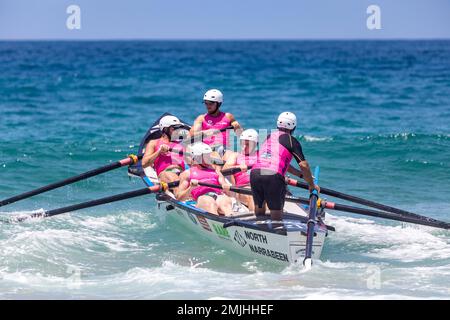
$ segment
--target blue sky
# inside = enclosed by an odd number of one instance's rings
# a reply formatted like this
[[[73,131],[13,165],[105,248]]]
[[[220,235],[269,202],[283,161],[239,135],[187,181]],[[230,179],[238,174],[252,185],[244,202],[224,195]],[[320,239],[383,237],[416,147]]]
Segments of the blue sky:
[[[427,38],[450,38],[450,0],[275,0],[106,0],[0,0],[0,39],[191,39],[320,39]],[[67,14],[65,9],[72,4],[77,4],[81,9],[81,30],[67,30],[66,25]],[[381,8],[381,30],[368,30],[366,26],[367,7],[373,3]]]

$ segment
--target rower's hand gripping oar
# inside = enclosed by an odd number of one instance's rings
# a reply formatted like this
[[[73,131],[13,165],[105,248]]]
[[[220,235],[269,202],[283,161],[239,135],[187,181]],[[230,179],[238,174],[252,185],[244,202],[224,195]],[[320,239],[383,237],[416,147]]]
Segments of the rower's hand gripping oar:
[[[309,215],[307,225],[307,235],[305,251],[305,257],[303,263],[304,267],[309,270],[312,266],[312,252],[314,236],[314,229],[316,224],[317,208],[317,202],[319,198],[319,194],[315,188],[310,194],[309,205]],[[320,168],[317,166],[314,173],[314,184],[317,185],[320,171]]]
[[[105,204],[119,201],[129,199],[148,194],[159,192],[163,192],[171,188],[178,187],[179,181],[168,183],[162,183],[146,188],[144,188],[133,191],[115,195],[73,205],[56,209],[39,212],[23,217],[9,219],[0,221],[6,223],[22,222],[31,218],[46,218],[65,213],[83,209]]]
[[[174,148],[169,148],[169,151],[173,153],[178,154],[182,156],[187,156],[192,157],[192,153],[182,150]],[[222,159],[213,157],[211,157],[211,162],[216,165],[223,166],[225,163]]]
[[[203,141],[204,138],[212,136],[219,133],[224,132],[228,130],[232,130],[235,128],[232,126],[227,126],[227,127],[220,129],[214,130],[213,128],[214,132],[211,134],[206,134],[206,133],[202,131],[202,132],[195,133],[193,136],[189,137],[181,142],[184,144],[192,144],[196,142],[200,142]]]
[[[321,187],[321,193],[327,195],[363,205],[374,208],[384,211],[389,212],[422,220],[426,220],[430,222],[434,222],[439,223],[439,221],[432,218],[423,216],[410,212],[404,210],[389,206],[369,200],[358,197],[333,190],[327,188]],[[308,184],[303,182],[288,178],[286,183],[292,186],[303,188],[308,190]]]
[[[14,196],[0,201],[0,207],[16,202],[20,200],[26,199],[39,194],[64,186],[98,175],[121,167],[135,164],[143,157],[131,154],[126,158],[112,163],[83,173],[48,185]]]

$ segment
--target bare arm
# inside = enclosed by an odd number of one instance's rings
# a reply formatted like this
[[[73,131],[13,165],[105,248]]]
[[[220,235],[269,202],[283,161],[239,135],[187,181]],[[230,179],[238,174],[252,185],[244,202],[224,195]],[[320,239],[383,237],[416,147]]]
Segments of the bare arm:
[[[289,165],[288,170],[288,172],[300,178],[303,178],[303,174],[302,171],[296,168],[291,165]]]
[[[183,201],[181,200],[187,199],[189,195],[192,187],[191,186],[188,179],[189,179],[189,170],[185,170],[180,176],[180,181],[179,186],[175,195],[177,199]]]
[[[197,133],[201,132],[202,126],[202,122],[204,118],[204,115],[199,115],[201,116],[198,116],[194,122],[194,123],[190,130],[190,135],[192,136],[196,134]]]
[[[225,163],[223,167],[223,170],[236,166],[236,163],[237,157],[236,153],[226,153],[224,156],[223,161],[224,159]]]
[[[230,120],[230,124],[232,125],[237,136],[239,137],[243,131],[243,128],[239,123],[234,117],[234,115],[230,113],[226,113],[227,118]]]
[[[230,185],[223,175],[220,170],[216,169],[217,174],[219,175],[219,180],[218,178],[220,185],[221,185],[223,190],[225,194],[230,195]]]
[[[303,179],[309,184],[310,188],[314,188],[315,185],[314,182],[310,168],[309,163],[305,160],[304,160],[300,162],[299,165],[303,174]]]
[[[145,168],[149,166],[153,165],[155,159],[159,156],[160,152],[160,150],[156,150],[155,152],[155,144],[156,144],[155,140],[151,140],[147,145],[145,153],[142,159],[142,167]]]

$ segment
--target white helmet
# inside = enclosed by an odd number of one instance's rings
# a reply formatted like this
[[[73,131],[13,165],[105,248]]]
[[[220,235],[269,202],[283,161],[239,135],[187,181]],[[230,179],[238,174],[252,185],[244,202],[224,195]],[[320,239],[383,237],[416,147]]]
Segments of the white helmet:
[[[296,129],[295,128],[297,124],[297,120],[295,114],[294,114],[290,112],[282,112],[279,116],[277,122],[277,127],[280,128],[284,128],[290,130]]]
[[[203,156],[201,155],[209,154],[213,152],[210,146],[202,142],[198,142],[191,145],[190,144],[189,150],[192,155],[196,157]]]
[[[240,136],[240,140],[245,140],[252,141],[256,143],[258,142],[258,133],[256,130],[252,129],[246,129],[248,130],[243,131]]]
[[[159,124],[159,128],[162,132],[164,128],[167,128],[174,125],[182,125],[182,124],[178,118],[174,116],[169,116],[169,115],[161,118]]]
[[[216,89],[210,89],[212,90],[208,90],[204,95],[203,101],[204,100],[211,101],[221,103],[223,102],[223,96],[222,92]]]

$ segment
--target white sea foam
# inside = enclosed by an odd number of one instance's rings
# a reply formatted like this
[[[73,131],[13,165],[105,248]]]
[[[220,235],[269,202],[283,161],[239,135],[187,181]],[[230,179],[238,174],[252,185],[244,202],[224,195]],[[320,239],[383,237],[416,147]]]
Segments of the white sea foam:
[[[305,141],[310,142],[328,142],[333,140],[333,138],[329,137],[317,137],[308,135],[304,135],[303,138]]]
[[[45,219],[39,223],[10,225],[0,237],[0,298],[26,297],[57,298],[178,299],[369,299],[387,299],[442,298],[448,297],[450,270],[449,236],[432,228],[381,224],[365,218],[361,218],[327,215],[327,223],[336,227],[337,232],[331,232],[326,245],[330,249],[339,248],[342,255],[324,255],[321,261],[314,261],[312,270],[305,272],[301,265],[293,265],[283,269],[270,268],[254,259],[241,262],[229,270],[225,265],[218,269],[214,264],[215,257],[222,258],[230,253],[220,248],[213,250],[214,257],[202,253],[201,258],[194,257],[185,247],[172,247],[174,259],[167,259],[164,251],[157,247],[159,236],[151,238],[144,244],[129,239],[130,233],[151,235],[155,232],[164,232],[154,217],[150,219],[145,213],[132,211],[100,216],[65,215],[62,219]],[[380,270],[380,289],[369,289],[368,280],[371,270]],[[354,261],[344,253],[346,246],[356,246],[356,256],[370,258]],[[70,266],[81,271],[80,279],[74,279],[69,270]],[[405,266],[404,263],[427,263],[426,267],[414,264]],[[146,259],[150,253],[154,254],[154,258]],[[178,238],[174,233],[169,238]],[[178,243],[184,245],[181,238]]]
[[[390,226],[373,222],[367,219],[358,219],[347,217],[341,217],[329,216],[328,223],[335,226],[337,230],[333,235],[333,241],[346,242],[352,242],[376,246],[378,248],[368,247],[369,252],[361,252],[361,254],[371,257],[396,260],[406,262],[416,261],[428,259],[437,260],[441,260],[450,259],[450,236],[441,234],[434,228],[409,224]]]

